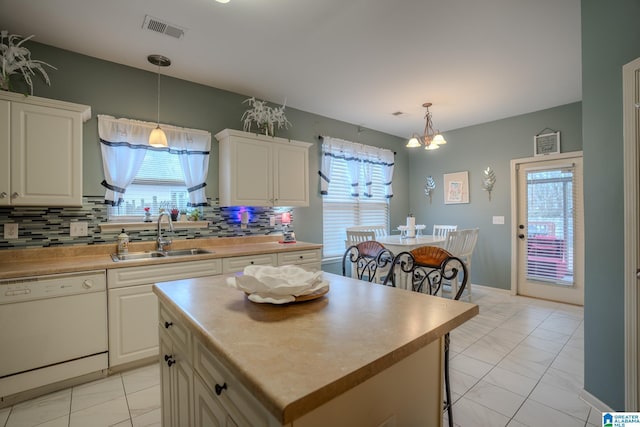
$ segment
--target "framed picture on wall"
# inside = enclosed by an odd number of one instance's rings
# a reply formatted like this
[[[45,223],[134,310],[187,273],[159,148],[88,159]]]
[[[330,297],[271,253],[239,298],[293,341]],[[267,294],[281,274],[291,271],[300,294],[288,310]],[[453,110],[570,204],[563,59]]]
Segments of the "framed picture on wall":
[[[534,156],[543,156],[551,154],[556,154],[560,153],[560,131],[557,132],[547,133],[534,136]]]
[[[462,172],[444,174],[444,199],[445,204],[452,204],[469,203],[468,171],[464,171]]]

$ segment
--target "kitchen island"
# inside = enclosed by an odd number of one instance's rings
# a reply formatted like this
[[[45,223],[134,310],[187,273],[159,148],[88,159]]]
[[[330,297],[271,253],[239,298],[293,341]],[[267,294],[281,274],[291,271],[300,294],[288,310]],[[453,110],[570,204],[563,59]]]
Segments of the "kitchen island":
[[[476,305],[412,292],[324,273],[322,277],[330,283],[330,292],[317,300],[283,305],[257,304],[249,301],[244,293],[226,286],[227,275],[206,277],[155,284],[154,290],[159,299],[163,408],[163,425],[203,425],[234,422],[238,425],[336,426],[369,425],[373,426],[440,425],[442,416],[443,336],[479,312]]]

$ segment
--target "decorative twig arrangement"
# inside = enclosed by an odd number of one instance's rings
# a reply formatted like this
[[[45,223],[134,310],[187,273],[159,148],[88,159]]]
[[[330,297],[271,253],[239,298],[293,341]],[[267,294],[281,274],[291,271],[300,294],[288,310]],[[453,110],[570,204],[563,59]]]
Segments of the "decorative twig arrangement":
[[[483,171],[482,186],[483,190],[487,191],[488,193],[489,201],[491,201],[491,193],[493,189],[496,179],[495,174],[491,167],[487,167],[487,169]]]
[[[429,199],[429,203],[431,203],[433,190],[435,190],[436,186],[435,182],[432,176],[427,176],[426,179],[424,190],[425,195],[430,198]]]
[[[245,111],[241,119],[243,122],[243,130],[250,133],[252,122],[256,124],[259,133],[263,133],[268,136],[275,136],[275,127],[288,129],[291,124],[286,117],[284,111],[286,106],[274,107],[269,107],[265,101],[256,100],[254,96],[242,102],[248,104],[251,108]]]
[[[31,95],[33,95],[33,85],[32,76],[35,76],[37,71],[41,74],[47,85],[50,85],[49,77],[42,65],[57,69],[51,65],[42,61],[31,59],[31,52],[22,44],[34,37],[33,35],[25,38],[15,34],[9,35],[7,30],[1,30],[0,35],[0,89],[9,91],[11,89],[10,80],[10,76],[16,74],[20,75],[25,81],[29,87]]]

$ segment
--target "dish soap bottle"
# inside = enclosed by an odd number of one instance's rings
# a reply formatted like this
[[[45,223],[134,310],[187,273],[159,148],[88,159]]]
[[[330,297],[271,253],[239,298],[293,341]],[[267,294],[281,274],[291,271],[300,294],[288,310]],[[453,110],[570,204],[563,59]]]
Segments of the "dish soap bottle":
[[[127,254],[128,252],[129,237],[125,232],[124,227],[121,232],[117,237],[117,254],[121,255],[122,254]]]

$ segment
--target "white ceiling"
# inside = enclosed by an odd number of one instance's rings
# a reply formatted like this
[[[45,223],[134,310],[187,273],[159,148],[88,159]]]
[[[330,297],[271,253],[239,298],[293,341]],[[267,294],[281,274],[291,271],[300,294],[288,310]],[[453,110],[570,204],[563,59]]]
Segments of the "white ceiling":
[[[267,100],[317,114],[403,137],[424,130],[424,101],[430,101],[435,127],[444,131],[557,106],[581,100],[581,39],[580,0],[232,0],[227,5],[207,0],[0,0],[0,28],[25,36],[35,34],[35,41],[153,72],[157,69],[146,61],[147,55],[157,52],[171,58],[172,64],[163,74]],[[180,40],[141,28],[146,14],[187,30]],[[392,112],[402,111],[406,115],[395,118]]]

